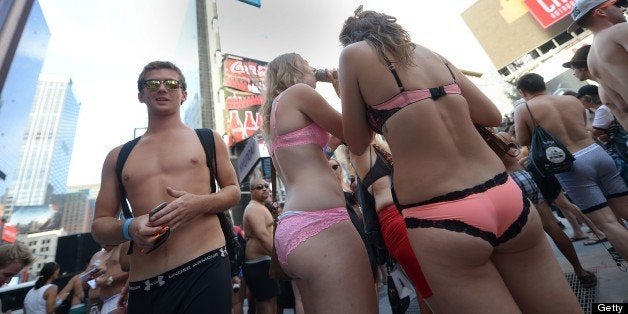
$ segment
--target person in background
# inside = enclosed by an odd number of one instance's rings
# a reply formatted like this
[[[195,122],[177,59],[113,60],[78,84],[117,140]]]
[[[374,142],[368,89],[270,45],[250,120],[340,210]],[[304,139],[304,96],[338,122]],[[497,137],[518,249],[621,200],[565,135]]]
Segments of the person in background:
[[[34,259],[30,248],[21,242],[17,242],[13,243],[0,245],[0,286],[4,285],[10,282],[12,278],[20,272],[25,267],[33,263]]]
[[[375,140],[363,155],[349,154],[350,162],[358,176],[357,185],[357,197],[365,216],[366,234],[370,244],[377,248],[381,246],[374,233],[379,232],[389,255],[400,264],[405,272],[409,277],[415,289],[418,293],[418,301],[421,313],[426,314],[432,312],[425,301],[433,295],[409,242],[403,218],[394,204],[390,190],[390,176],[392,172],[392,157],[387,147],[383,141]],[[370,226],[368,217],[374,213],[377,217],[377,222],[373,222],[377,226]],[[378,261],[381,255],[386,255],[376,250]]]
[[[601,103],[598,91],[598,86],[594,85],[584,85],[579,89],[577,97],[585,108],[591,108],[595,110],[594,118],[590,130],[594,138],[606,151],[613,159],[618,170],[624,182],[628,182],[628,165],[624,159],[619,154],[618,149],[615,143],[615,137],[624,132],[623,127],[619,124],[610,110],[607,106]],[[624,147],[627,144],[623,143]]]
[[[628,78],[628,35],[628,23],[623,12],[625,8],[618,7],[619,2],[615,0],[576,0],[572,8],[571,16],[574,21],[566,31],[573,32],[580,26],[593,32],[593,41],[587,57],[588,70],[594,80],[600,83],[600,95],[604,103],[608,105],[620,124],[628,130]]]
[[[14,243],[0,245],[0,286],[4,286],[10,282],[12,278],[22,271],[25,267],[33,263],[34,258],[29,247],[19,241]],[[0,313],[2,313],[2,304],[0,299]]]
[[[368,148],[374,132],[382,134],[389,146],[395,162],[391,197],[404,218],[410,243],[433,293],[427,302],[433,312],[502,313],[535,312],[578,313],[582,310],[565,277],[543,232],[539,216],[524,197],[515,182],[507,175],[503,164],[478,133],[474,125],[499,126],[502,121],[500,110],[464,74],[445,58],[420,45],[413,43],[407,31],[390,15],[372,11],[363,11],[361,6],[344,23],[339,38],[343,48],[340,57],[339,72],[342,106],[344,139],[352,153],[362,156]]]
[[[27,314],[45,314],[54,313],[56,309],[68,295],[70,293],[64,293],[64,295],[57,295],[58,287],[54,284],[51,283],[58,277],[60,268],[58,264],[54,262],[50,262],[43,265],[43,266],[39,273],[39,276],[33,288],[28,291],[24,299],[24,312]]]
[[[277,57],[267,65],[264,103],[261,110],[264,118],[263,130],[275,168],[286,189],[286,197],[283,213],[279,216],[275,235],[275,248],[281,268],[293,279],[301,295],[305,313],[377,313],[377,299],[369,271],[369,262],[366,250],[357,231],[351,223],[342,189],[328,162],[324,149],[329,143],[329,133],[342,140],[343,136],[340,114],[315,90],[316,84],[315,69],[302,57],[295,53],[287,53]],[[335,87],[338,83],[336,73],[328,70],[326,75]]]
[[[591,137],[586,130],[584,118],[584,108],[576,98],[548,95],[543,77],[535,73],[527,73],[518,79],[516,84],[517,88],[526,100],[526,104],[515,107],[515,124],[517,139],[520,145],[530,145],[536,122],[567,148],[575,158],[570,171],[554,174],[557,180],[571,199],[594,224],[603,232],[610,243],[624,259],[628,259],[628,229],[615,217],[628,218],[628,188],[619,173],[612,158]]]
[[[597,283],[597,279],[594,273],[584,269],[581,264],[572,242],[562,229],[555,222],[555,218],[552,213],[550,205],[543,199],[543,195],[531,176],[528,172],[518,161],[516,155],[518,155],[519,147],[515,140],[507,132],[497,132],[496,137],[500,139],[508,150],[500,151],[496,151],[506,167],[507,171],[521,189],[523,193],[534,205],[538,212],[541,219],[544,231],[548,234],[558,249],[566,258],[572,266],[576,275],[584,288],[591,288],[595,287]]]
[[[247,238],[243,271],[246,282],[255,300],[256,313],[265,314],[274,314],[277,310],[277,297],[279,294],[279,284],[276,280],[269,277],[270,262],[273,249],[273,232],[274,220],[270,210],[266,207],[265,202],[269,198],[270,188],[269,183],[262,178],[253,177],[250,181],[251,199],[244,211],[242,221],[242,227]]]
[[[122,291],[128,280],[128,272],[123,270],[120,263],[121,247],[120,245],[114,246],[104,245],[110,252],[109,257],[105,262],[105,268],[104,273],[95,279],[96,286],[99,290],[99,297],[102,302],[101,313],[108,313],[118,308],[118,302]]]
[[[535,167],[530,165],[529,158],[529,151],[528,146],[523,146],[519,145],[521,153],[517,157],[518,163],[528,171],[541,193],[545,201],[549,204],[553,205],[557,210],[561,212],[570,225],[573,232],[571,239],[573,242],[585,240],[584,245],[593,245],[607,240],[603,232],[593,224],[593,222],[583,214],[579,208],[569,200],[562,189],[562,187],[554,175],[542,175]],[[589,238],[582,228],[582,223],[586,224],[595,235],[597,239],[593,239]],[[509,131],[510,138],[517,142],[514,126]],[[557,220],[558,225],[564,228]]]

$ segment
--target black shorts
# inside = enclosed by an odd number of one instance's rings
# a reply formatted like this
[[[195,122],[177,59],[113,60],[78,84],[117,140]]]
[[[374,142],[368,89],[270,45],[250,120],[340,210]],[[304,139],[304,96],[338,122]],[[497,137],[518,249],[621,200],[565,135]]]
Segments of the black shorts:
[[[127,309],[127,313],[206,313],[210,308],[212,313],[218,313],[231,314],[231,287],[230,264],[226,249],[222,247],[202,255],[184,264],[161,275],[144,280],[129,283],[129,297]]]
[[[251,261],[245,261],[243,269],[246,284],[250,289],[253,296],[256,301],[264,301],[270,299],[279,295],[280,291],[278,281],[269,277],[270,257],[267,259],[263,259]]]
[[[542,194],[544,199],[547,203],[551,205],[556,199],[562,191],[562,187],[558,180],[557,180],[555,176],[550,174],[546,175],[541,174],[533,165],[529,164],[526,168],[539,188]]]

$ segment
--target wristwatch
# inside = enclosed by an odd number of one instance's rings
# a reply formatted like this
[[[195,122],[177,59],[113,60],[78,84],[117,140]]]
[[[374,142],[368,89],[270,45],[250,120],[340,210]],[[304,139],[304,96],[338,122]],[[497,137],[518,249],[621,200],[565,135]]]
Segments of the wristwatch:
[[[111,286],[114,280],[112,276],[109,276],[107,279],[107,286]]]

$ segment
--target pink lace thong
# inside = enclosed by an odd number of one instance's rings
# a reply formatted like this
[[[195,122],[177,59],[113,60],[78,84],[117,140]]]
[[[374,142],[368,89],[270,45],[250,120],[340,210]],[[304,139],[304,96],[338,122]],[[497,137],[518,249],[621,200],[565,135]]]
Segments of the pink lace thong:
[[[275,233],[275,244],[278,260],[284,268],[287,264],[287,256],[300,244],[333,225],[346,220],[350,220],[346,207],[339,207],[330,209],[314,211],[286,211],[279,217],[279,221]]]

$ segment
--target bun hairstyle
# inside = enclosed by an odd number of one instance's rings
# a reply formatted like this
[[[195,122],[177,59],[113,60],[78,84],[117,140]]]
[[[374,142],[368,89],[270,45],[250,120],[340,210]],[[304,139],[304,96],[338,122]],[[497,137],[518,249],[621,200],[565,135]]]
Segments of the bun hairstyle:
[[[404,66],[409,66],[414,65],[413,53],[416,46],[411,40],[410,36],[406,30],[400,25],[396,23],[397,19],[394,17],[386,14],[373,11],[363,11],[363,6],[361,5],[354,11],[354,15],[349,17],[344,23],[339,36],[340,43],[345,47],[351,44],[361,41],[365,41],[374,48],[375,48],[382,62],[385,62],[385,52],[390,53],[397,64]]]
[[[35,285],[35,289],[39,289],[40,288],[54,275],[56,271],[60,268],[58,264],[54,262],[45,263],[39,273],[39,277],[36,282]]]

